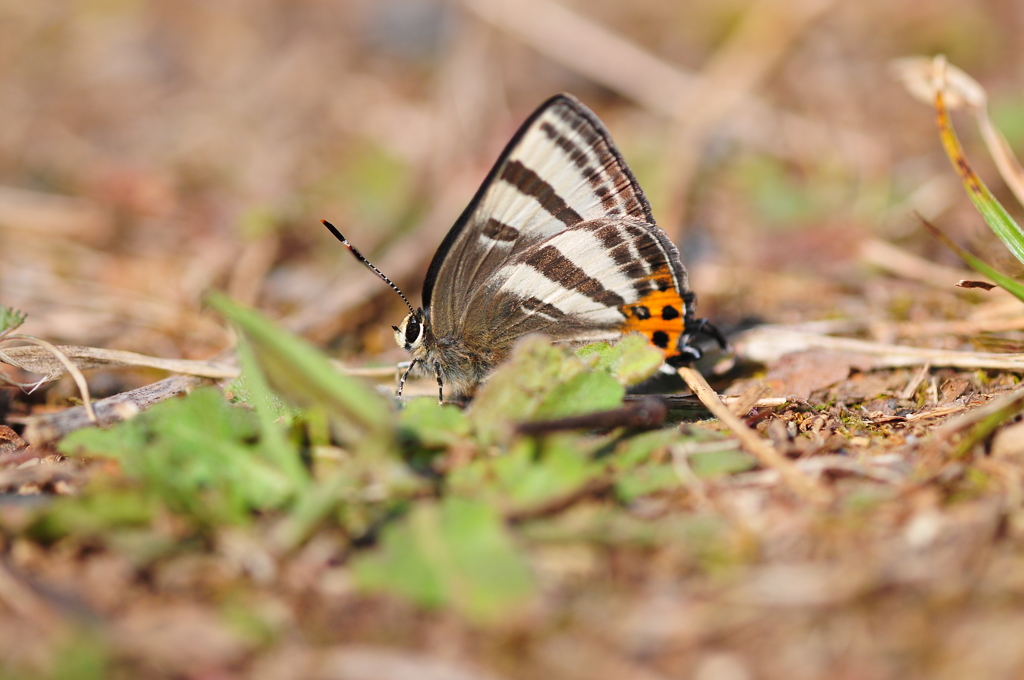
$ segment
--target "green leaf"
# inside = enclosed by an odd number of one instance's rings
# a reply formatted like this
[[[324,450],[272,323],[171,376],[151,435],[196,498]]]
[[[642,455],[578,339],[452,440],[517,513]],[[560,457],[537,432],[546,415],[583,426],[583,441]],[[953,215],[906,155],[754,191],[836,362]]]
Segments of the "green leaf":
[[[211,293],[206,302],[240,328],[249,341],[256,359],[271,387],[284,398],[302,408],[322,408],[329,414],[337,438],[347,444],[368,446],[383,450],[390,448],[394,434],[391,425],[391,410],[387,399],[357,380],[339,373],[323,355],[307,342],[279,328],[256,311],[239,306],[221,294]]]
[[[26,315],[19,310],[0,305],[0,337],[12,332],[22,325],[26,319]]]
[[[107,647],[108,643],[98,631],[90,628],[82,627],[64,635],[52,655],[53,667],[51,672],[47,677],[51,680],[100,680],[111,677],[111,654]]]
[[[469,420],[460,408],[449,404],[439,405],[435,397],[411,399],[399,416],[399,428],[404,438],[413,440],[419,445],[425,448],[445,448],[466,441],[471,429]]]
[[[408,598],[425,607],[449,606],[468,618],[479,623],[497,623],[520,612],[535,594],[535,586],[525,561],[516,548],[499,514],[486,503],[450,496],[440,503],[420,503],[402,520],[386,527],[382,534],[380,548],[371,553],[357,556],[351,561],[356,584],[367,590],[392,593]]]
[[[296,489],[301,489],[310,483],[310,475],[301,460],[297,448],[287,438],[282,424],[277,421],[280,413],[279,402],[271,391],[264,376],[260,370],[249,343],[243,340],[238,343],[237,350],[248,395],[254,406],[260,429],[259,448],[263,457],[287,475]]]
[[[654,452],[664,449],[673,442],[696,439],[692,437],[685,437],[674,427],[637,434],[617,444],[612,461],[618,469],[626,470],[645,462]]]
[[[1024,302],[1024,285],[998,271],[954,242],[936,227],[922,217],[922,222],[934,237],[959,256],[967,264],[1002,287],[1020,300]]]
[[[616,496],[624,503],[630,503],[640,497],[661,491],[679,488],[681,484],[679,478],[671,464],[638,466],[618,476],[615,483]]]
[[[205,523],[243,523],[249,521],[252,510],[280,507],[299,491],[289,476],[265,457],[256,438],[258,423],[253,413],[226,404],[222,395],[214,388],[201,388],[184,398],[162,402],[136,418],[105,430],[85,429],[74,432],[60,443],[59,450],[66,455],[86,454],[117,459],[127,477],[139,481],[173,510]]]
[[[626,387],[638,384],[654,375],[664,361],[663,353],[654,347],[642,336],[631,333],[612,345],[603,342],[586,345],[577,350],[577,355],[587,360],[594,369],[609,373],[621,384]]]
[[[559,385],[587,370],[585,364],[565,347],[552,345],[548,339],[540,336],[527,336],[517,343],[508,359],[479,390],[467,414],[481,445],[487,446],[509,438],[512,424],[530,419],[548,395]]]
[[[159,514],[160,504],[155,495],[143,493],[139,489],[117,488],[109,483],[110,477],[102,477],[91,482],[81,497],[60,497],[36,517],[27,533],[40,542],[50,543],[70,534],[87,539],[99,537],[112,530],[148,528],[154,517]]]
[[[707,477],[722,476],[751,470],[756,468],[758,463],[756,458],[737,449],[695,453],[689,456],[689,463],[694,473],[700,477]]]
[[[605,475],[606,464],[593,460],[593,453],[604,444],[604,439],[585,438],[575,434],[545,436],[542,440],[524,439],[518,441],[508,453],[503,456],[480,458],[465,466],[452,471],[447,478],[447,492],[451,494],[487,500],[498,505],[507,513],[521,511],[572,495],[594,480]]]
[[[536,420],[555,419],[616,408],[620,406],[626,390],[610,374],[599,372],[584,372],[576,375],[565,382],[555,385],[534,412],[531,419]]]

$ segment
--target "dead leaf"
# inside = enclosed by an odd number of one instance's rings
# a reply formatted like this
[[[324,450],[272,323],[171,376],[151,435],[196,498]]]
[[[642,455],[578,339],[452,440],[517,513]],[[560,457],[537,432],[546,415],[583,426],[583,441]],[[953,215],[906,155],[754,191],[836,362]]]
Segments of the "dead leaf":
[[[792,396],[806,400],[814,391],[826,388],[848,378],[851,369],[866,370],[871,367],[870,357],[858,354],[817,350],[786,354],[769,368],[764,380],[771,386],[773,394]]]

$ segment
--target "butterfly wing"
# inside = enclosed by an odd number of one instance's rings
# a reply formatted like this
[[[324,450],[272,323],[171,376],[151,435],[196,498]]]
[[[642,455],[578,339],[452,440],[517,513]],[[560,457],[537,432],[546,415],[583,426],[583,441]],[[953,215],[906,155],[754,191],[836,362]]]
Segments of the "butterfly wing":
[[[616,218],[605,218],[578,223],[522,251],[498,268],[469,301],[464,334],[465,343],[472,347],[486,347],[501,354],[525,333],[542,332],[556,340],[587,341],[616,338],[627,332],[641,332],[669,358],[680,354],[680,348],[686,344],[687,331],[693,329],[693,294],[689,292],[676,249],[658,226],[637,220]]]
[[[605,217],[622,216],[655,223],[647,200],[603,125],[589,109],[567,94],[550,98],[531,115],[510,141],[474,197],[438,249],[429,268],[423,291],[423,306],[430,309],[435,333],[453,330],[462,319],[466,301],[475,288],[511,256],[580,222]],[[434,290],[446,291],[435,300]]]
[[[541,331],[563,341],[611,338],[638,329],[670,355],[676,354],[693,306],[677,251],[655,222],[646,198],[603,125],[592,112],[573,97],[562,94],[543,103],[518,130],[472,200],[437,251],[429,269],[423,295],[434,336],[501,354],[505,346],[526,333]],[[657,315],[670,306],[668,321]]]

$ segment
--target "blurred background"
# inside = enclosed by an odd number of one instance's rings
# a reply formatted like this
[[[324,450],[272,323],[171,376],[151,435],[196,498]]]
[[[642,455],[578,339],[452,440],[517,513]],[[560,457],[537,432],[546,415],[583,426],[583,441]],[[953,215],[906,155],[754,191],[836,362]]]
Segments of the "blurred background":
[[[29,313],[25,331],[55,341],[193,358],[208,357],[231,342],[220,321],[201,309],[203,291],[220,287],[346,359],[388,363],[402,358],[389,330],[404,314],[402,302],[352,259],[317,221],[328,218],[416,301],[429,258],[519,123],[548,95],[568,90],[601,116],[652,202],[657,218],[681,248],[701,312],[726,328],[750,317],[775,322],[935,314],[925,293],[906,290],[884,241],[939,263],[956,264],[912,218],[915,209],[1008,271],[1012,266],[969,203],[940,147],[930,109],[912,100],[891,72],[892,58],[943,53],[989,89],[993,118],[1017,149],[1024,141],[1022,98],[1024,4],[1007,0],[631,0],[516,0],[35,0],[0,0],[0,302]],[[979,173],[1004,197],[972,122],[960,116],[957,126]]]

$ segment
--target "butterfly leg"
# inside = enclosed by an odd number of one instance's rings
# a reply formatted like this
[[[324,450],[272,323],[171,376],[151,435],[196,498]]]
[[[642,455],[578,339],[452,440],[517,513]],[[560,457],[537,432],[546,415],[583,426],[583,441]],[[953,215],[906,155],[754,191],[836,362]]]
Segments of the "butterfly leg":
[[[439,362],[435,361],[434,364],[435,374],[438,386],[439,394],[439,404],[443,404],[443,382],[441,372],[441,366]]]
[[[400,380],[397,392],[397,397],[401,399],[405,383],[409,375],[415,366],[418,360],[414,358],[407,369],[403,374]]]

